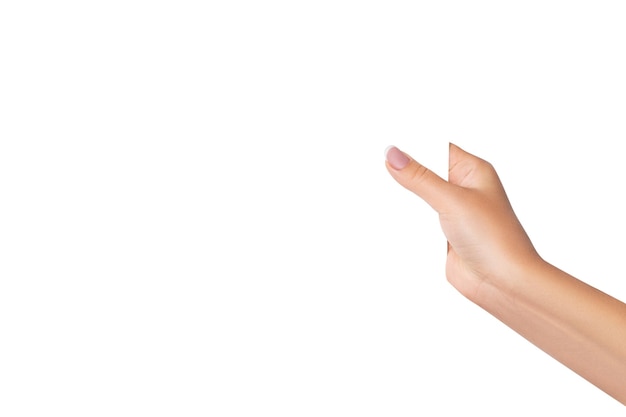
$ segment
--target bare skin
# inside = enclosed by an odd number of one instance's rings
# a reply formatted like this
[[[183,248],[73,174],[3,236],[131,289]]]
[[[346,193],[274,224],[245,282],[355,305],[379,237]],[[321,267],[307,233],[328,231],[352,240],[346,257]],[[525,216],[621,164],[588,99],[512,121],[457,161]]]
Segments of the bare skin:
[[[386,165],[391,176],[400,184],[420,197],[438,212],[442,229],[448,241],[446,272],[447,279],[460,293],[490,313],[534,344],[626,406],[626,304],[569,275],[543,260],[536,251],[514,212],[496,172],[491,164],[451,144],[449,158],[449,177],[447,182],[396,148],[388,149]]]

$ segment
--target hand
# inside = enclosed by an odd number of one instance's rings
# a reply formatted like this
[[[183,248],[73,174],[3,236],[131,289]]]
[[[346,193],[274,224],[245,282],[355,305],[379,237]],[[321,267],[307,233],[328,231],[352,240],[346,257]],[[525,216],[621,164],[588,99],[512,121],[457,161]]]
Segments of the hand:
[[[446,266],[446,275],[449,282],[466,297],[474,301],[478,301],[483,283],[488,283],[500,289],[509,289],[518,283],[514,282],[520,274],[515,274],[527,265],[541,260],[513,211],[496,171],[491,164],[450,143],[449,156],[449,180],[446,181],[393,146],[388,149],[386,165],[389,172],[397,182],[423,199],[438,212],[442,229],[448,241],[448,252]]]
[[[387,169],[399,183],[422,198],[438,212],[442,228],[448,240],[448,251],[446,273],[449,282],[464,295],[553,357],[622,403],[626,405],[626,304],[600,291],[542,260],[538,255],[512,209],[501,182],[491,164],[466,152],[451,144],[449,152],[449,181],[444,180],[396,148],[390,148],[387,153]]]

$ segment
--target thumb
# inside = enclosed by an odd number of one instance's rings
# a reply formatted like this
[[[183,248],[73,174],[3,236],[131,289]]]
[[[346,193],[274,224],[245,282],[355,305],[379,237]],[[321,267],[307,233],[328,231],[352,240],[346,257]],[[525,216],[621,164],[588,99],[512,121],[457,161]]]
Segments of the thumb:
[[[428,169],[394,146],[389,146],[386,151],[386,167],[393,178],[400,184],[420,197],[438,212],[442,211],[446,204],[452,197],[454,186],[449,183],[430,170]]]

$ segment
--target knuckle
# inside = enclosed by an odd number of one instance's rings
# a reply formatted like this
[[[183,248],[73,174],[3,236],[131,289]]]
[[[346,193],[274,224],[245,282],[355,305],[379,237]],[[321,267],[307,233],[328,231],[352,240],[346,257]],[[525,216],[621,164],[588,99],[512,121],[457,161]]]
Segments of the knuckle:
[[[483,176],[492,176],[496,171],[493,165],[489,162],[481,159],[482,160],[477,161],[476,164],[475,168],[477,172]]]
[[[485,170],[495,170],[493,165],[490,162],[483,159],[480,159],[479,162],[480,166]]]
[[[429,173],[429,170],[425,167],[419,164],[415,164],[415,166],[411,173],[409,178],[410,182],[414,184],[418,184],[424,181],[427,177]]]

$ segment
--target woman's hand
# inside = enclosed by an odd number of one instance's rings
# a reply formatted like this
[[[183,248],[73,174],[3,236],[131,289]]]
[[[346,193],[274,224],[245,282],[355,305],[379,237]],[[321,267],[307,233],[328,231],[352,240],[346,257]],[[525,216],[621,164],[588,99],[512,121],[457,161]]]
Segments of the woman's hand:
[[[390,147],[386,154],[386,165],[389,172],[396,181],[423,199],[439,213],[441,225],[448,242],[446,273],[449,282],[470,300],[478,301],[481,284],[486,282],[498,288],[509,288],[515,285],[516,274],[511,273],[540,259],[512,209],[498,175],[491,164],[450,143],[448,181],[444,180],[395,147]]]
[[[439,213],[441,225],[448,240],[447,278],[461,293],[556,359],[626,405],[626,304],[592,287],[542,260],[536,252],[513,211],[497,174],[490,164],[450,144],[449,181],[445,181],[396,148],[388,148],[386,165],[391,175],[402,185],[422,198]]]

